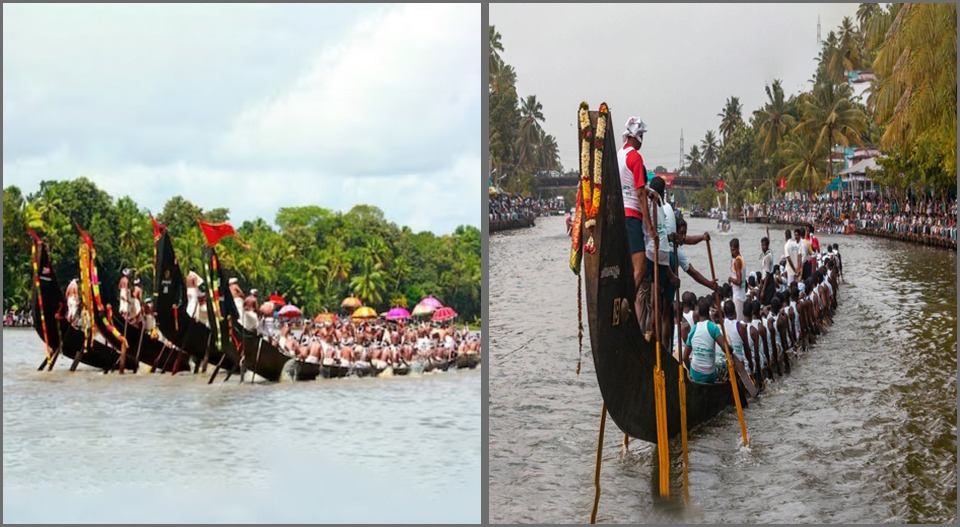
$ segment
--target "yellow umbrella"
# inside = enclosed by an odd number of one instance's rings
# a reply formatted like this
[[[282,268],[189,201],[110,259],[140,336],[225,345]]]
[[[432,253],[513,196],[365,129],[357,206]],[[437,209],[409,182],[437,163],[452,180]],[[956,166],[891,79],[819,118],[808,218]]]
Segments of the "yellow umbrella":
[[[351,296],[344,299],[341,304],[341,308],[358,308],[362,306],[362,302],[359,298]]]
[[[377,318],[378,316],[377,312],[373,308],[366,306],[357,309],[352,313],[351,317],[358,319],[368,319]]]

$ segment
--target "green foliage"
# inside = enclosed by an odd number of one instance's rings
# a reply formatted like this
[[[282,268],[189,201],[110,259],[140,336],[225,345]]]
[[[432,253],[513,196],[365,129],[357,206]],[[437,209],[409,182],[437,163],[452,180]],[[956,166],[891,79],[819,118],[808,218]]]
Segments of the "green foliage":
[[[456,309],[464,321],[479,321],[481,284],[480,233],[476,227],[460,226],[452,234],[437,236],[429,232],[416,233],[388,221],[379,207],[359,204],[346,213],[315,206],[281,208],[276,214],[276,228],[260,218],[242,223],[236,231],[249,250],[233,237],[223,239],[216,246],[227,275],[237,276],[243,289],[258,288],[264,295],[276,291],[308,313],[338,309],[342,298],[354,294],[381,313],[394,305],[412,306],[429,293]],[[127,196],[115,200],[82,177],[73,181],[42,182],[40,191],[24,200],[18,187],[4,188],[4,306],[28,305],[32,297],[29,238],[25,228],[29,222],[51,246],[57,274],[64,282],[77,275],[77,247],[81,240],[74,226],[77,222],[94,239],[101,263],[101,274],[106,283],[114,283],[123,267],[132,268],[144,281],[144,288],[150,291],[153,260],[153,232],[148,213]],[[183,270],[201,269],[201,251],[206,242],[196,219],[214,222],[229,221],[229,209],[221,208],[205,210],[178,195],[169,199],[157,219],[168,227]]]
[[[535,174],[540,171],[561,170],[558,146],[555,138],[541,129],[544,118],[542,105],[533,94],[521,99],[516,92],[517,74],[513,67],[502,60],[503,48],[500,35],[492,25],[488,29],[490,74],[488,84],[490,107],[489,114],[490,132],[490,158],[494,184],[514,192],[534,194],[537,188]]]

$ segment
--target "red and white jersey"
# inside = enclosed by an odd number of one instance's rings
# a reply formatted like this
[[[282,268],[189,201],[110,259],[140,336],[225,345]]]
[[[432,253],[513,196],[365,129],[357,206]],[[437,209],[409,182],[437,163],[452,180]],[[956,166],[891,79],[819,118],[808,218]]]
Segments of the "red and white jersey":
[[[646,175],[642,157],[636,149],[629,145],[624,145],[622,149],[618,151],[618,161],[620,172],[620,180],[623,198],[625,215],[640,218],[641,216],[637,189],[645,187]]]

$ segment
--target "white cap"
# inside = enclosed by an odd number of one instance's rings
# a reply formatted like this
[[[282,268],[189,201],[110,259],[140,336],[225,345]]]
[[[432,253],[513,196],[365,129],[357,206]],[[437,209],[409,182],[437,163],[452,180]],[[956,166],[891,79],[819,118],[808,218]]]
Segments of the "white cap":
[[[233,277],[229,279],[228,283],[231,285],[236,284],[238,281],[239,280],[235,277]]]

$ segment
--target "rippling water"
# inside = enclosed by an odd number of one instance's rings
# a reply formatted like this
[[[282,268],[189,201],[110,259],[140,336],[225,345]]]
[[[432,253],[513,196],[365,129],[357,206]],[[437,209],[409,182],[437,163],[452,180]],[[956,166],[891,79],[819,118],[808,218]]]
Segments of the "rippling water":
[[[659,498],[654,445],[633,440],[627,452],[621,452],[622,434],[609,419],[605,436],[598,521],[624,523],[706,522],[799,523],[936,523],[957,521],[957,260],[953,252],[863,236],[822,235],[821,242],[838,242],[844,259],[846,284],[840,287],[840,308],[830,332],[796,363],[792,374],[768,386],[768,390],[744,411],[751,449],[739,449],[740,429],[732,408],[689,434],[689,505],[680,502],[679,438],[671,442],[672,499]],[[490,246],[490,522],[588,522],[593,502],[593,480],[601,402],[592,361],[584,306],[584,352],[582,373],[577,377],[577,277],[568,269],[569,247],[562,217],[538,218],[537,227],[492,236]],[[748,271],[759,269],[759,241],[764,227],[734,222],[732,235],[715,235],[712,244],[718,277],[729,275],[729,238],[739,236]],[[693,265],[709,277],[705,245],[687,248]],[[715,220],[689,219],[691,234],[716,228]],[[782,252],[783,230],[771,229],[773,251]],[[682,288],[702,294],[707,290],[684,275]]]
[[[240,385],[234,381],[206,385],[206,377],[104,374],[82,366],[72,375],[62,360],[52,373],[36,373],[44,348],[33,330],[3,330],[3,522],[90,523],[179,522],[281,523],[344,522],[480,522],[481,378],[479,370],[382,379],[340,379],[293,383]]]

